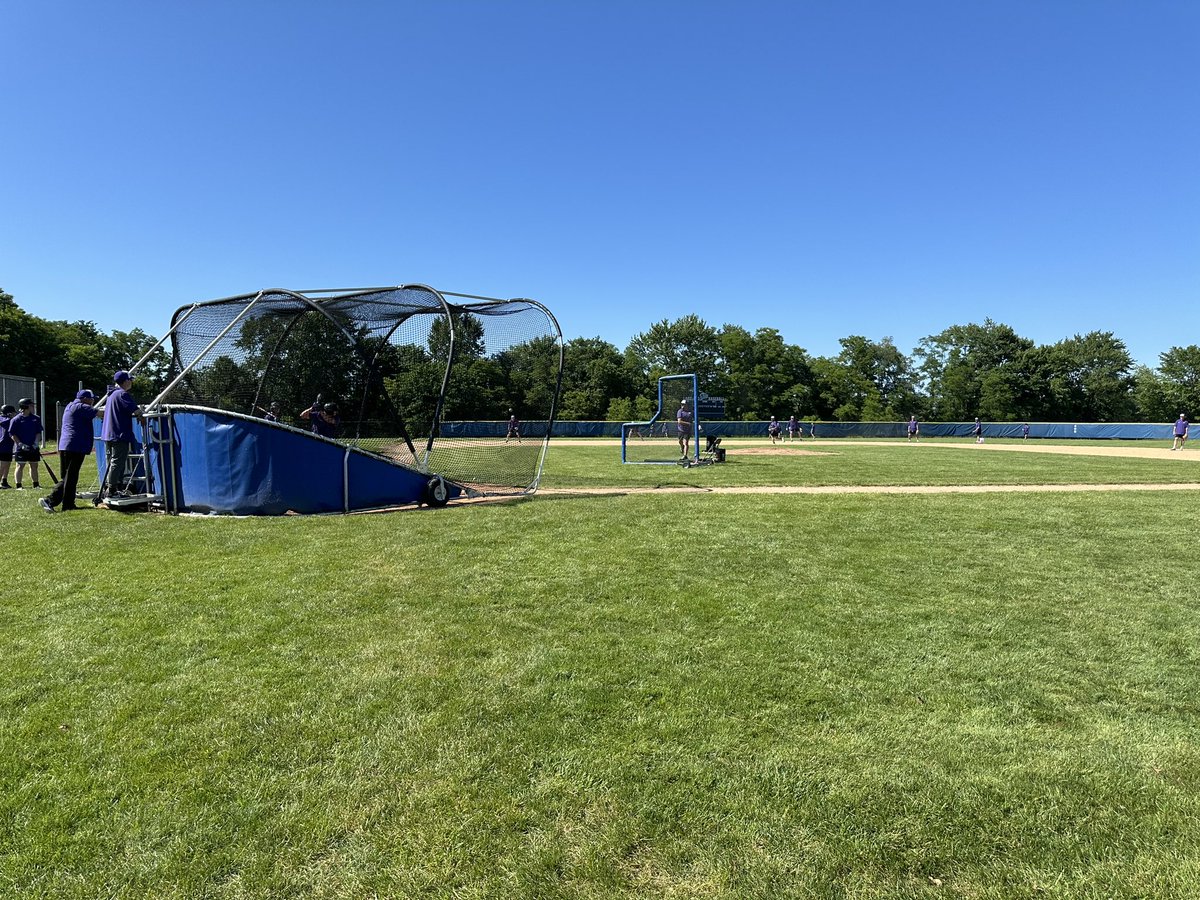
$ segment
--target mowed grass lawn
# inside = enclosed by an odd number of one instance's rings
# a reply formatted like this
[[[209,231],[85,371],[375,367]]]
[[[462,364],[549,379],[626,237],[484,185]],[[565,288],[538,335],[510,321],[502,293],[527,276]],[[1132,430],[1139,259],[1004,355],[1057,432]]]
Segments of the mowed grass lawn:
[[[996,441],[979,446],[963,439],[915,443],[882,441],[852,444],[835,441],[789,442],[771,446],[769,442],[728,439],[721,444],[727,451],[727,464],[689,469],[673,465],[622,465],[618,441],[609,445],[564,441],[553,444],[547,459],[545,485],[555,487],[583,487],[622,484],[640,487],[681,485],[730,486],[811,485],[815,486],[1008,484],[1019,485],[1063,484],[1200,483],[1200,450],[1171,454],[1163,444],[1142,443],[1168,452],[1160,459],[1107,456],[1081,456],[1033,452],[1013,452],[996,448],[1022,446],[1022,441]],[[1039,442],[1035,446],[1084,447],[1083,442]],[[1117,446],[1111,442],[1088,442],[1100,449]],[[660,439],[655,442],[666,450],[669,443]]]
[[[652,495],[542,497],[515,503],[369,516],[234,520],[85,512],[45,516],[28,492],[0,494],[8,574],[0,615],[0,895],[16,897],[1184,897],[1200,896],[1200,644],[1191,492],[898,495]],[[864,484],[893,458],[896,476],[915,465],[904,447],[844,447],[839,457],[756,457],[678,476],[804,484],[818,461],[834,479],[837,459]],[[1013,479],[1020,454],[925,453],[930,484]],[[603,460],[571,445],[551,448],[546,485],[576,483]],[[1066,481],[1116,480],[1089,457],[1037,457]],[[1155,460],[1119,460],[1128,479],[1158,482],[1189,469]],[[616,466],[613,477],[637,483],[646,470]]]

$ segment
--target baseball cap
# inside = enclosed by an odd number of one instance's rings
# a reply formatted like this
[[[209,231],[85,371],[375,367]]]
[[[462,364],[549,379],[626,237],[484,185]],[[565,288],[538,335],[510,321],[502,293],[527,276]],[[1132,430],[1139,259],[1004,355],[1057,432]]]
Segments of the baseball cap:
[[[124,381],[130,379],[130,375],[128,371],[123,370],[119,370],[114,373],[113,380],[114,383],[119,384]]]
[[[76,396],[76,400],[95,399],[95,395],[90,390],[84,389],[77,392]]]

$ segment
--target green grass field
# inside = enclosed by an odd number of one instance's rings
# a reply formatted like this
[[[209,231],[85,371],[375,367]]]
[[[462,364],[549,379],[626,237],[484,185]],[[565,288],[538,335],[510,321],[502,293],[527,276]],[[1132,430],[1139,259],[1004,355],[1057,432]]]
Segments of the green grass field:
[[[1200,897],[1200,641],[1191,491],[902,495],[652,494],[541,497],[509,503],[348,517],[208,519],[92,511],[45,516],[29,491],[0,493],[9,574],[0,614],[0,895],[7,897],[885,898],[902,897]],[[831,456],[732,456],[723,468],[621,467],[612,448],[553,444],[543,485],[1200,483],[1200,462],[915,450],[904,446],[837,447]]]

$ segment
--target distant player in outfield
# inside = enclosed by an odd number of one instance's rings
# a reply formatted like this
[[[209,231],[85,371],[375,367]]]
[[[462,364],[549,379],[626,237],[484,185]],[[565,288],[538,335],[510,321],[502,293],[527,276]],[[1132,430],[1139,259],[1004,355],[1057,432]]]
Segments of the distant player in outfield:
[[[768,434],[773,444],[777,443],[780,438],[780,426],[775,416],[772,416],[768,425]]]
[[[811,433],[810,437],[813,439],[817,439],[817,422],[815,419],[811,424]]]
[[[801,438],[802,434],[796,415],[792,415],[789,420],[787,428],[788,428],[788,440],[791,441],[795,439],[799,430]]]
[[[516,439],[518,443],[522,443],[520,432],[520,422],[518,418],[514,413],[513,410],[509,410],[509,416],[506,437],[504,442],[507,443],[512,439]]]
[[[1029,438],[1030,426],[1028,423],[1024,423],[1022,430],[1022,436],[1023,440],[1027,440]]]
[[[916,415],[910,417],[907,428],[908,441],[911,441],[919,437],[919,425],[915,416]]]
[[[982,426],[979,418],[976,417],[973,428],[973,434],[978,444],[983,442]]]
[[[1174,442],[1172,450],[1183,450],[1188,436],[1189,422],[1184,414],[1180,413],[1179,417],[1174,424]]]
[[[676,415],[677,431],[678,442],[681,450],[681,457],[685,458],[690,454],[688,449],[692,431],[693,413],[689,408],[687,399],[683,399]]]

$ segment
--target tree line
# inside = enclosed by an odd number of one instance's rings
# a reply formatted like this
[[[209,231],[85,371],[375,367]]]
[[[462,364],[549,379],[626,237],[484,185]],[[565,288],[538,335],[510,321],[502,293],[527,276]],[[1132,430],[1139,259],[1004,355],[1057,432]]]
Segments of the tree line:
[[[979,417],[988,421],[1161,422],[1200,408],[1200,346],[1172,347],[1161,354],[1158,368],[1135,365],[1123,342],[1110,332],[1095,331],[1042,346],[1018,334],[1009,326],[987,319],[981,324],[954,325],[922,339],[910,355],[903,353],[888,336],[876,341],[859,334],[841,338],[837,355],[812,357],[800,346],[787,343],[776,328],[747,329],[730,323],[716,328],[693,314],[673,321],[663,320],[633,337],[623,352],[598,337],[568,341],[560,419],[633,420],[647,412],[655,378],[662,375],[695,372],[705,393],[726,398],[727,419],[761,421],[773,415],[836,421],[898,421],[913,415],[927,421],[961,421]]]
[[[599,337],[567,340],[558,419],[625,421],[647,418],[654,410],[656,378],[669,374],[695,373],[705,394],[726,399],[726,418],[752,421],[791,416],[828,421],[898,421],[913,415],[927,421],[959,421],[979,417],[989,421],[1162,422],[1200,409],[1200,346],[1172,347],[1160,354],[1158,368],[1135,365],[1123,342],[1111,332],[1092,331],[1043,346],[988,318],[981,324],[954,325],[924,339],[907,355],[888,337],[844,336],[837,355],[813,357],[772,328],[749,329],[728,323],[716,328],[693,314],[671,321],[665,319],[634,336],[623,350]],[[12,296],[0,290],[0,372],[40,377],[54,401],[71,398],[79,381],[94,389],[106,386],[114,370],[130,366],[152,347],[156,339],[141,330],[103,332],[92,322],[47,321],[20,308]],[[473,361],[464,395],[482,402],[486,408],[459,409],[463,417],[504,418],[508,409],[545,408],[546,372],[534,376],[518,361],[496,366],[482,359]],[[169,360],[161,348],[152,355],[135,386],[143,396],[153,396],[164,386]]]

